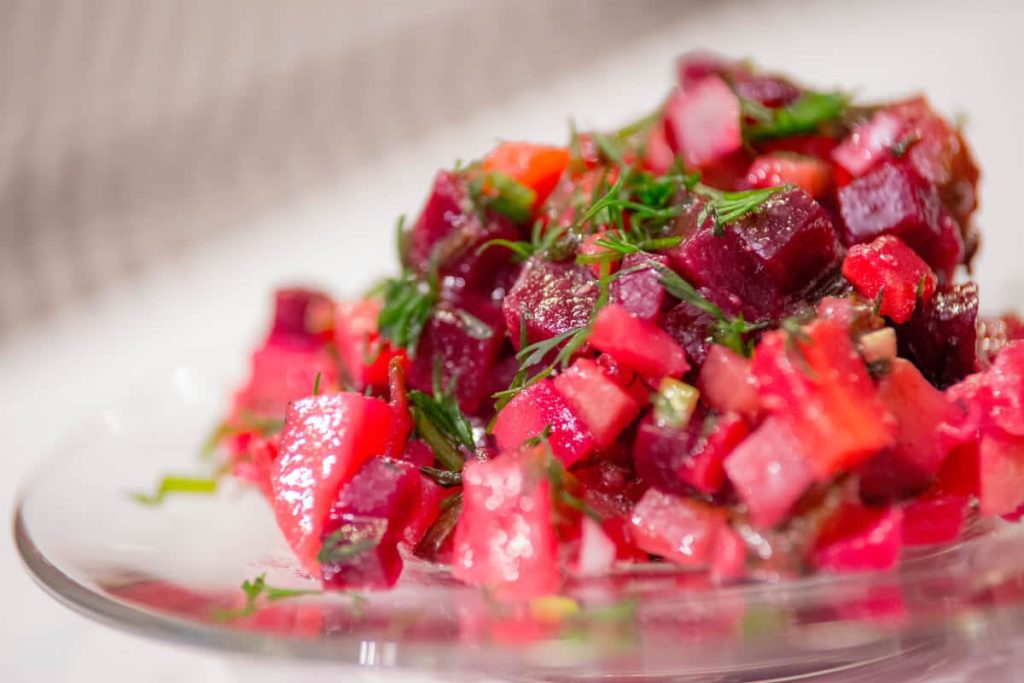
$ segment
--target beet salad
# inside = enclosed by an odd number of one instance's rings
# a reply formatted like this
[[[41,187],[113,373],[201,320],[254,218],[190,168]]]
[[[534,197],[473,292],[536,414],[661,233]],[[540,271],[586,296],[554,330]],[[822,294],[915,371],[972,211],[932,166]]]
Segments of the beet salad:
[[[613,574],[641,564],[701,573],[721,582],[774,579],[814,573],[895,568],[907,547],[955,542],[973,518],[1020,516],[1024,502],[1024,343],[1024,325],[1014,316],[982,320],[969,266],[980,241],[973,221],[979,172],[961,131],[921,97],[862,105],[842,91],[814,90],[742,63],[700,53],[679,60],[675,86],[655,112],[617,131],[571,131],[564,146],[504,141],[480,160],[437,172],[418,216],[399,222],[396,274],[357,299],[339,300],[309,288],[278,290],[272,324],[216,437],[234,475],[258,486],[301,565],[328,589],[384,589],[394,585],[410,561],[449,566],[451,576],[506,601],[556,594],[564,580]]]

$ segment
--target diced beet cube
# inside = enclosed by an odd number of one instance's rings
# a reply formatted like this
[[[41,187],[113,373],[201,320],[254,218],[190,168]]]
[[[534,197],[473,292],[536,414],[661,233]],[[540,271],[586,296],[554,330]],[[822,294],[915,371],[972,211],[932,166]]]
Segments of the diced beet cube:
[[[740,71],[734,75],[736,93],[741,99],[753,101],[770,108],[778,108],[792,103],[801,96],[801,91],[798,87],[781,77]]]
[[[979,483],[980,513],[989,516],[1000,516],[1012,513],[1024,503],[1024,438],[1006,434],[996,429],[990,429],[982,437],[979,450]]]
[[[678,58],[676,66],[677,70],[677,82],[684,89],[689,89],[699,82],[710,76],[720,76],[730,74],[734,70],[736,65],[732,62],[715,53],[702,50],[696,50],[682,55]]]
[[[882,160],[891,158],[891,149],[895,143],[901,140],[905,132],[905,124],[901,117],[892,112],[882,109],[875,113],[869,121],[857,127],[832,153],[833,159],[854,177],[859,177]]]
[[[704,400],[718,412],[733,412],[748,416],[754,416],[758,413],[760,406],[756,383],[751,370],[750,360],[725,347],[714,343],[710,349],[700,371],[698,387]]]
[[[613,356],[619,361],[644,376],[652,378],[671,377],[679,378],[688,371],[690,367],[685,352],[672,338],[669,334],[652,323],[635,318],[623,305],[611,304],[601,309],[594,323],[590,341],[592,346]]]
[[[512,342],[518,350],[521,336],[520,329],[521,318],[525,315],[527,332],[526,337],[528,344],[554,337],[571,329],[588,325],[598,296],[598,282],[587,267],[566,263],[554,263],[539,259],[535,259],[528,262],[516,282],[503,301],[502,309]]]
[[[961,133],[935,112],[925,97],[915,97],[905,101],[891,104],[888,110],[905,121],[907,129],[902,138],[912,143],[907,147],[906,156],[908,163],[924,176],[939,186],[939,193],[947,209],[952,212],[958,221],[966,221],[975,209],[979,170],[971,156],[971,152]]]
[[[851,248],[843,264],[843,274],[865,298],[873,301],[880,296],[879,313],[898,323],[909,321],[919,298],[927,304],[936,290],[937,279],[930,267],[899,238],[892,235],[883,235],[869,243],[856,245]]]
[[[524,600],[552,593],[557,590],[560,580],[557,558],[557,541],[552,521],[551,486],[547,476],[546,455],[542,447],[505,453],[487,462],[468,462],[463,472],[463,510],[454,534],[453,576],[469,584],[491,587],[499,599]]]
[[[902,545],[902,522],[903,512],[898,508],[871,508],[848,502],[835,511],[823,524],[808,557],[809,562],[818,569],[835,572],[851,572],[890,569],[896,565]]]
[[[406,462],[380,457],[367,460],[355,475],[341,488],[324,524],[321,534],[321,574],[325,587],[332,589],[348,589],[389,588],[396,582],[403,565],[396,546],[416,508],[420,494],[420,474],[417,467]]]
[[[568,166],[570,159],[569,149],[562,147],[521,142],[502,142],[483,161],[482,166],[485,171],[497,171],[503,173],[535,193],[534,209],[543,204],[554,189]]]
[[[746,180],[751,188],[770,188],[788,184],[795,185],[814,197],[821,197],[832,184],[830,164],[818,158],[785,153],[774,153],[760,156],[753,161],[746,175]]]
[[[431,192],[420,216],[413,228],[410,239],[410,260],[415,264],[428,264],[436,245],[473,218],[464,213],[467,196],[464,180],[452,171],[439,171],[435,178]]]
[[[849,245],[872,241],[879,236],[889,234],[899,237],[919,254],[930,266],[947,276],[963,256],[963,246],[959,228],[954,221],[944,210],[937,190],[934,185],[907,164],[901,163],[886,163],[839,190],[839,206],[845,228],[845,241]]]
[[[661,314],[660,325],[685,351],[689,360],[698,367],[702,365],[708,356],[711,345],[711,333],[716,320],[710,315],[687,302],[681,302]]]
[[[642,419],[637,428],[632,450],[633,466],[639,479],[648,485],[670,493],[683,494],[688,493],[688,488],[679,474],[685,458],[691,451],[699,437],[699,429],[698,425],[703,421],[695,416],[686,428],[680,429],[657,423],[652,411]]]
[[[638,415],[641,408],[630,395],[604,373],[596,361],[580,358],[568,369],[553,380],[555,389],[561,394],[591,432],[597,445],[603,447],[610,446]]]
[[[778,317],[784,311],[787,301],[812,289],[825,275],[839,264],[840,250],[835,231],[825,210],[801,189],[792,189],[778,194],[767,200],[757,212],[750,214],[727,226],[723,235],[715,235],[709,222],[705,222],[695,234],[670,253],[675,267],[690,284],[707,291],[710,298],[732,314],[743,312],[749,318],[760,320]]]
[[[744,419],[735,414],[727,414],[713,420],[714,424],[709,433],[700,437],[697,444],[683,460],[678,473],[681,480],[702,493],[710,495],[718,492],[724,487],[726,476],[724,466],[725,460],[742,441],[751,433]]]
[[[461,409],[468,413],[475,413],[488,394],[488,376],[500,353],[504,339],[504,319],[500,312],[490,301],[466,293],[451,301],[446,301],[437,306],[426,328],[409,372],[409,383],[413,388],[427,392],[432,391],[435,364],[439,364],[442,386],[455,382],[455,393]]]
[[[572,474],[582,488],[582,496],[587,504],[605,519],[627,515],[647,486],[635,479],[631,470],[602,458],[592,460],[580,467],[574,468]]]
[[[813,481],[813,473],[808,463],[807,455],[801,451],[801,446],[786,424],[778,418],[770,417],[734,449],[724,462],[724,469],[742,501],[747,505],[754,523],[763,528],[771,527],[784,519],[793,505]]]
[[[586,425],[573,410],[570,403],[557,391],[551,380],[542,380],[518,393],[498,414],[492,430],[500,450],[505,451],[518,448],[527,440],[538,436],[550,425],[548,442],[554,455],[567,467],[586,457],[595,447],[594,438]]]
[[[611,300],[621,305],[639,319],[651,322],[657,322],[665,296],[665,291],[660,282],[660,275],[652,268],[647,268],[620,276],[611,285]],[[648,261],[655,261],[667,267],[668,257],[661,255],[629,254],[622,261],[621,270],[627,271]]]
[[[492,239],[519,240],[519,233],[515,226],[499,216],[491,216],[486,223],[482,223],[480,217],[471,210],[465,178],[451,171],[442,171],[437,174],[429,197],[418,220],[412,228],[409,249],[409,257],[415,269],[426,272],[435,256],[440,257],[440,274],[454,276],[461,286],[489,294],[489,285],[499,278],[509,260],[509,251],[498,248],[492,248],[480,251],[482,245]]]
[[[958,539],[963,527],[970,503],[969,497],[927,493],[907,503],[903,510],[902,538],[905,546],[920,546],[952,542]]]
[[[377,321],[382,305],[377,299],[364,299],[359,301],[338,303],[335,308],[335,344],[346,378],[358,392],[368,387],[378,388],[387,385],[389,363],[395,356],[404,356],[404,351],[395,351],[389,342],[379,337]]]
[[[247,382],[235,395],[231,419],[247,414],[282,418],[289,402],[311,394],[317,375],[321,375],[320,388],[325,393],[336,391],[340,388],[338,364],[323,344],[312,346],[305,341],[294,342],[289,338],[279,337],[269,341],[252,355],[250,376]]]
[[[329,333],[330,312],[332,304],[330,297],[320,291],[298,288],[279,289],[275,294],[274,318],[270,334],[271,339],[287,338],[297,342],[307,341],[315,345],[323,341],[323,331]]]
[[[648,490],[634,508],[630,517],[631,531],[637,546],[645,551],[685,567],[703,567],[709,564],[719,538],[727,528],[725,511],[693,500],[680,498],[652,488]]]
[[[895,437],[893,444],[864,464],[860,470],[860,489],[862,497],[870,501],[900,498],[920,492],[929,485],[953,445],[942,434],[942,425],[954,421],[957,412],[955,407],[949,403],[943,393],[934,388],[909,361],[897,358],[891,362],[890,372],[879,383],[879,398],[896,419]]]
[[[665,105],[665,119],[667,135],[670,146],[684,157],[687,168],[700,168],[742,149],[742,137],[740,127],[740,106],[738,98],[721,78],[709,76],[684,89],[676,90]]]
[[[600,524],[588,517],[583,517],[581,524],[582,529],[578,555],[574,564],[574,573],[579,576],[587,577],[604,576],[610,571],[617,557],[617,548],[615,543],[605,532]]]
[[[897,328],[900,355],[911,360],[931,382],[940,388],[948,387],[975,371],[977,366],[977,338],[978,296],[977,286],[972,282],[951,286],[939,287],[929,303],[918,306],[911,320]]]
[[[310,572],[319,573],[319,567],[316,560],[324,522],[341,486],[351,478],[367,459],[384,451],[394,418],[392,408],[381,400],[353,393],[341,393],[308,397],[294,402],[288,408],[278,457],[274,460],[271,478],[277,522],[296,555]]]
[[[863,361],[853,346],[845,327],[833,320],[819,319],[804,327],[802,335],[792,336],[783,330],[766,334],[753,354],[752,369],[758,382],[762,405],[789,425],[801,446],[816,477],[823,480],[839,472],[855,467],[891,442],[893,433],[893,419],[878,397],[876,389]]]

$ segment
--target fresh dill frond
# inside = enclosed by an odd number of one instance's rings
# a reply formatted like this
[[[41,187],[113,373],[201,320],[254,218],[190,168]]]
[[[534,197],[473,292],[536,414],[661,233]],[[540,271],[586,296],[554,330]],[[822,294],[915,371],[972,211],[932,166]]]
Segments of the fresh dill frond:
[[[743,132],[746,139],[751,142],[816,132],[822,125],[841,119],[845,113],[849,100],[849,95],[839,92],[824,93],[808,91],[786,106],[775,108],[768,108],[755,102],[741,98],[741,111],[756,121],[743,127]]]
[[[378,317],[378,328],[381,336],[391,341],[396,348],[404,348],[414,357],[423,331],[432,315],[439,298],[439,284],[435,274],[422,279],[406,269],[399,277],[387,280],[384,286],[383,296],[384,302]]]
[[[698,216],[698,225],[703,224],[705,220],[711,219],[713,233],[719,236],[723,235],[726,226],[762,209],[766,202],[778,193],[791,189],[789,185],[734,192],[723,192],[704,187],[697,191],[708,199]]]

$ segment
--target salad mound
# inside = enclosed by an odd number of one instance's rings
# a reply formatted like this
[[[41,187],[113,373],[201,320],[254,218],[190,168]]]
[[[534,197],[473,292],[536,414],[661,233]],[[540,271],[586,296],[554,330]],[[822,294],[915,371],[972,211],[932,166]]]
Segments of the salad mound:
[[[956,541],[971,515],[1016,518],[1024,511],[1024,346],[1024,325],[1016,318],[979,319],[977,286],[966,278],[979,241],[973,218],[979,172],[961,132],[920,97],[874,105],[856,104],[844,93],[816,91],[741,63],[699,53],[680,60],[676,86],[655,112],[613,133],[573,131],[566,147],[505,141],[479,161],[438,172],[417,220],[399,224],[399,272],[358,300],[337,301],[319,290],[287,289],[277,292],[273,322],[219,435],[235,475],[260,487],[299,561],[329,589],[390,588],[411,559],[450,565],[453,577],[513,601],[557,592],[566,576],[601,576],[631,563],[671,563],[721,581],[892,568],[906,547]]]

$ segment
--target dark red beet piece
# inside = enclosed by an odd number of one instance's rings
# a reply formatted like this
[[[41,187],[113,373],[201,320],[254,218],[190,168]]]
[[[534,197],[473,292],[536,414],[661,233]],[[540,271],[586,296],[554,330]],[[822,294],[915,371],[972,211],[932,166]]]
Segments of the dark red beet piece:
[[[976,284],[969,282],[952,286],[939,287],[929,304],[919,306],[910,321],[897,327],[900,355],[912,361],[926,378],[941,389],[957,382],[976,370],[977,362],[977,341],[978,293]]]
[[[839,190],[839,204],[844,226],[844,241],[849,245],[869,242],[882,235],[891,234],[899,237],[922,256],[932,267],[948,277],[951,271],[963,258],[963,246],[959,226],[944,210],[936,187],[906,163],[885,163]]]
[[[682,302],[662,313],[660,324],[685,351],[688,357],[695,366],[701,366],[707,358],[711,344],[710,339],[710,334],[712,327],[716,322],[714,318],[705,312],[686,302]]]
[[[320,291],[298,288],[279,289],[275,294],[275,302],[274,317],[270,334],[271,339],[279,340],[285,338],[296,342],[307,341],[315,345],[323,340],[322,335],[324,329],[316,330],[315,317],[319,314],[329,318],[332,305],[330,297]],[[331,332],[326,330],[328,338]]]
[[[611,287],[611,300],[622,305],[637,318],[656,323],[665,297],[665,289],[661,286],[658,273],[651,267],[618,277]],[[624,257],[620,267],[624,272],[651,260],[667,266],[669,261],[667,256],[660,255],[630,254]]]
[[[518,349],[520,342],[520,321],[525,312],[527,324],[527,343],[532,343],[556,336],[573,328],[585,326],[589,321],[598,295],[598,281],[587,267],[568,263],[555,263],[537,259],[529,261],[503,302],[502,308],[511,339]]]
[[[454,172],[441,170],[436,177],[429,197],[419,218],[412,229],[408,256],[415,269],[426,272],[435,253],[440,259],[440,274],[457,278],[458,284],[471,290],[489,294],[491,286],[505,275],[510,253],[502,248],[478,249],[490,239],[519,239],[519,233],[515,226],[498,216],[492,216],[486,223],[482,223],[479,216],[470,209],[465,181]]]
[[[442,386],[446,387],[454,380],[456,384],[456,396],[463,411],[474,414],[489,393],[488,376],[497,360],[504,340],[504,319],[498,309],[489,300],[466,293],[452,300],[444,302],[438,306],[425,331],[416,356],[409,371],[409,383],[413,388],[431,393],[435,363],[440,363]]]
[[[428,263],[435,245],[473,219],[464,212],[466,201],[466,190],[461,180],[453,171],[441,171],[436,175],[431,192],[420,216],[412,230],[409,247],[410,251],[409,256],[414,265],[423,266]]]
[[[657,424],[653,412],[647,414],[638,425],[632,451],[633,463],[638,478],[648,485],[669,493],[683,495],[690,490],[679,474],[684,461],[699,439],[699,427],[695,426],[703,423],[702,416],[694,415],[686,429],[678,429]]]
[[[417,467],[409,463],[383,458],[373,458],[365,463],[349,482],[343,486],[325,521],[322,534],[321,568],[324,585],[328,589],[367,588],[390,588],[397,580],[403,565],[397,548],[406,524],[413,514],[420,494],[420,475]]]
[[[710,298],[731,313],[744,313],[749,319],[762,320],[779,317],[790,300],[809,291],[840,262],[840,247],[830,219],[821,206],[802,190],[794,189],[779,193],[764,203],[759,211],[748,215],[725,228],[725,235],[715,235],[708,221],[694,235],[671,253],[674,266],[691,284],[707,290]]]

